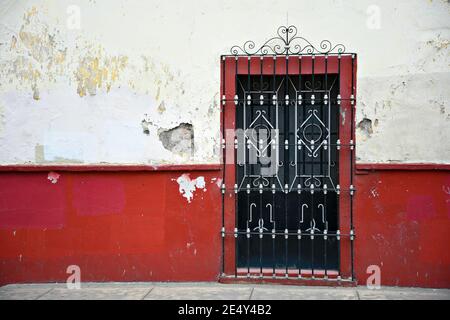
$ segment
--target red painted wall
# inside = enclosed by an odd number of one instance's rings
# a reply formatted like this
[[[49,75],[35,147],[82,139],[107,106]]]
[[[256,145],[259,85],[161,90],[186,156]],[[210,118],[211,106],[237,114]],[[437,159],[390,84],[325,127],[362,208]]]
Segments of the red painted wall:
[[[0,283],[63,281],[67,279],[66,268],[73,263],[81,267],[82,281],[217,281],[221,266],[221,193],[217,183],[222,176],[221,170],[189,171],[191,179],[204,175],[207,191],[196,190],[191,204],[180,195],[176,179],[186,171],[156,171],[72,172],[58,171],[60,177],[54,185],[48,178],[48,172],[0,172]],[[372,264],[380,266],[382,285],[434,287],[450,288],[450,257],[448,247],[450,243],[450,170],[398,170],[392,169],[360,172],[355,177],[357,191],[355,197],[355,271],[359,284],[365,285],[367,267]]]
[[[355,262],[356,274],[359,284],[365,285],[368,274],[366,272],[368,265],[378,265],[381,270],[381,281],[383,285],[396,286],[412,286],[450,288],[450,170],[393,170],[377,170],[356,175],[355,222],[357,237],[355,244]]]
[[[0,283],[62,281],[67,280],[66,268],[70,265],[80,265],[82,281],[215,281],[220,273],[221,250],[221,192],[215,179],[221,177],[220,171],[189,171],[191,179],[203,175],[206,182],[206,191],[196,190],[190,204],[180,193],[176,179],[184,172],[166,171],[162,172],[57,172],[61,175],[55,184],[48,179],[49,172],[0,172]]]

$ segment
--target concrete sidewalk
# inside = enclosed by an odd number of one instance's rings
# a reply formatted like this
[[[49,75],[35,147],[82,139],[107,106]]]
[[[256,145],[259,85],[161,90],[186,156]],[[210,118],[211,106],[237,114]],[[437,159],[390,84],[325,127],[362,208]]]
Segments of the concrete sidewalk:
[[[218,300],[228,299],[233,300],[321,300],[325,299],[340,300],[361,300],[382,299],[397,300],[401,299],[450,300],[450,289],[431,289],[384,287],[378,290],[370,290],[365,287],[347,288],[315,287],[276,285],[236,285],[213,283],[82,283],[81,289],[67,289],[66,284],[16,284],[0,287],[0,300],[22,299],[43,300],[63,299],[76,300],[96,299],[155,300],[167,299]]]

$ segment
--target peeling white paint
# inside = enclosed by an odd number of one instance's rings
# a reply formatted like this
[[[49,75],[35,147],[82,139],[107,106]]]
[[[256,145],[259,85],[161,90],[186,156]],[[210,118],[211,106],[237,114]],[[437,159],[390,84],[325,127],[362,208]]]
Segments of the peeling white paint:
[[[80,30],[67,29],[67,7],[74,4],[72,0],[3,0],[0,15],[0,164],[144,164],[151,165],[174,164],[208,164],[220,162],[220,96],[220,55],[228,53],[231,46],[252,39],[258,44],[275,35],[280,21],[285,21],[287,11],[275,9],[272,0],[260,0],[257,7],[250,1],[241,1],[238,8],[219,0],[198,0],[195,7],[189,2],[124,0],[77,2],[81,15]],[[289,8],[289,23],[299,27],[299,34],[318,46],[322,39],[344,43],[348,51],[358,53],[358,63],[356,123],[365,118],[372,120],[374,133],[368,138],[356,132],[356,154],[358,162],[419,162],[450,163],[450,89],[449,43],[450,35],[450,11],[448,2],[417,0],[401,1],[377,0],[382,16],[381,29],[367,29],[367,7],[373,3],[368,0],[317,0],[281,0],[277,8]],[[181,156],[164,148],[158,136],[158,128],[174,128],[181,123],[191,123],[194,130],[194,154]],[[253,12],[257,28],[248,28],[248,12]],[[311,27],[323,16],[327,17],[320,28]],[[341,119],[348,122],[350,116],[347,112]],[[144,131],[141,123],[145,119]]]
[[[190,203],[194,196],[194,192],[198,189],[203,189],[204,193],[206,190],[205,186],[206,186],[204,177],[200,176],[194,179],[191,179],[189,174],[184,174],[177,178],[176,182],[177,182],[179,186],[179,190],[180,194],[187,199],[188,203]]]
[[[47,177],[47,179],[51,181],[52,184],[56,184],[58,181],[60,177],[60,174],[59,174],[55,172],[50,172]]]

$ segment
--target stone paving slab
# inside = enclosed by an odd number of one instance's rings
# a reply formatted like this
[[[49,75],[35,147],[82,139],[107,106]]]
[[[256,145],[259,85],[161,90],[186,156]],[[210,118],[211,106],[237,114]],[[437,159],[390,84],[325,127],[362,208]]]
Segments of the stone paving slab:
[[[0,300],[34,300],[38,299],[42,296],[49,292],[53,288],[45,288],[43,287],[37,288],[19,287],[17,288],[10,288],[6,289],[0,288]]]
[[[331,300],[357,300],[358,296],[355,289],[348,288],[314,288],[302,287],[301,289],[295,288],[284,289],[280,288],[273,288],[255,287],[251,299],[254,300]]]
[[[407,288],[403,289],[399,288],[383,288],[380,290],[370,290],[366,288],[362,287],[358,287],[358,295],[361,300],[450,300],[450,290],[446,289],[436,289],[414,288]]]
[[[228,286],[185,286],[181,287],[171,286],[155,286],[145,299],[150,300],[178,300],[182,299],[191,300],[248,300],[252,292],[252,288]]]
[[[98,300],[102,299],[117,300],[127,299],[138,300],[144,299],[149,300],[179,299],[194,300],[306,300],[320,300],[327,299],[338,300],[377,299],[400,300],[404,299],[417,300],[450,300],[450,289],[431,289],[411,288],[383,287],[379,290],[370,290],[365,287],[349,288],[315,287],[300,286],[239,284],[199,283],[141,283],[82,283],[79,290],[68,290],[65,284],[14,284],[0,287],[0,300],[51,300],[55,299],[86,300]]]
[[[94,287],[88,288],[82,288],[77,290],[56,288],[52,289],[47,293],[39,297],[39,300],[141,300],[150,292],[151,288],[135,288],[127,287],[129,288],[105,287],[98,288]]]

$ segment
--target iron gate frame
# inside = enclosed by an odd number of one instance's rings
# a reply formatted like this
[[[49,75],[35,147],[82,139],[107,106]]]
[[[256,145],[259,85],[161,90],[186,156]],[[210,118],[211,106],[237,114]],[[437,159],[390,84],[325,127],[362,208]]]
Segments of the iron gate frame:
[[[304,38],[297,35],[297,28],[291,25],[279,27],[275,36],[256,49],[254,41],[246,41],[243,46],[232,46],[230,54],[220,56],[221,137],[222,155],[222,227],[220,231],[222,238],[222,268],[220,278],[225,281],[229,279],[240,280],[274,280],[278,282],[283,279],[292,280],[307,280],[307,284],[314,280],[318,280],[322,283],[335,285],[355,282],[354,269],[354,242],[356,235],[353,220],[353,200],[356,190],[354,186],[355,158],[355,122],[357,57],[356,53],[347,53],[344,46],[340,44],[333,46],[329,40],[323,40],[317,48]],[[300,268],[298,274],[289,273],[287,269],[284,275],[251,274],[239,275],[237,271],[236,240],[240,233],[237,228],[237,184],[236,179],[237,139],[235,135],[236,125],[236,106],[244,101],[237,96],[237,77],[243,75],[268,76],[275,75],[280,76],[292,76],[337,74],[339,85],[339,94],[335,97],[329,97],[329,103],[334,100],[338,108],[338,140],[335,146],[330,145],[329,148],[336,147],[339,159],[339,183],[333,187],[338,199],[338,231],[334,234],[316,234],[314,236],[337,237],[339,250],[339,267],[338,274],[334,276],[312,274],[308,275],[302,274]],[[298,233],[283,233],[278,235],[297,237]],[[324,191],[316,188],[316,192]],[[293,100],[287,97],[287,102]]]

